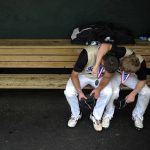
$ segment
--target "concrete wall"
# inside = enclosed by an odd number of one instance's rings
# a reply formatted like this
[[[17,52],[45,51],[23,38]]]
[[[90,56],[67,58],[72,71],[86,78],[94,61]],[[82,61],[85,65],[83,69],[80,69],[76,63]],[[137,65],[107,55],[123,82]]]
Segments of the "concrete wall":
[[[0,38],[69,38],[73,28],[79,25],[84,25],[100,21],[110,22],[118,26],[126,27],[132,30],[136,36],[143,34],[150,34],[150,21],[149,17],[150,11],[150,5],[148,5],[148,0],[97,0],[53,0],[2,0],[0,6]]]

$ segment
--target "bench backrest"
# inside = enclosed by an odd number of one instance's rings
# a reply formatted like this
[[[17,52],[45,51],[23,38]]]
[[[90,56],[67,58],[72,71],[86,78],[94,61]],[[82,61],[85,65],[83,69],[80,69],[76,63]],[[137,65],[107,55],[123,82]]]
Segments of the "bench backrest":
[[[60,39],[30,39],[1,39],[0,42],[0,68],[72,68],[74,64],[77,59],[79,54],[81,51],[85,46],[86,45],[78,45],[72,44],[71,45],[70,40]],[[147,67],[150,68],[150,43],[146,42],[147,43],[140,42],[138,42],[134,45],[127,45],[126,47],[133,49],[136,53],[142,55],[145,59],[147,63]]]

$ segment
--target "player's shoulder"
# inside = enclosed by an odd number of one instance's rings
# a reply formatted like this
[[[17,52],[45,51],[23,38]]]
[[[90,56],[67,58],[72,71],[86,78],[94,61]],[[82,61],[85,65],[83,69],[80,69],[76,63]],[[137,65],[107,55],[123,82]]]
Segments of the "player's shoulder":
[[[100,45],[89,45],[84,48],[86,50],[95,50],[99,49]]]
[[[125,51],[125,56],[128,56],[133,54],[135,52],[133,50],[128,48],[124,47]]]
[[[144,60],[144,59],[141,55],[137,54],[136,55],[136,56],[139,60],[141,64]]]

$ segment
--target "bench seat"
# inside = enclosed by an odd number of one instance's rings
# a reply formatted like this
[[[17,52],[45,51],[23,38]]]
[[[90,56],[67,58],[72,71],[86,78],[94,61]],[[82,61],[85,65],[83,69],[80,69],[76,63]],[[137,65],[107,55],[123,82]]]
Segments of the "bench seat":
[[[65,89],[66,83],[70,76],[70,74],[0,74],[0,89]],[[150,85],[150,75],[148,75],[148,85]],[[88,89],[91,87],[85,87]],[[124,87],[124,89],[128,89],[126,88]]]
[[[13,68],[18,69],[22,68],[29,69],[35,68],[42,69],[40,68],[50,69],[54,68],[56,69],[60,68],[71,69],[77,59],[79,54],[86,45],[71,44],[70,39],[0,39],[0,68]],[[67,81],[70,75],[71,74],[64,74],[58,71],[56,74],[13,74],[6,74],[0,73],[0,89],[64,89]],[[137,41],[137,43],[133,45],[125,45],[125,47],[133,49],[136,53],[142,55],[145,59],[147,63],[147,68],[150,69],[150,42],[145,42]],[[148,75],[148,83],[150,86],[150,75]]]

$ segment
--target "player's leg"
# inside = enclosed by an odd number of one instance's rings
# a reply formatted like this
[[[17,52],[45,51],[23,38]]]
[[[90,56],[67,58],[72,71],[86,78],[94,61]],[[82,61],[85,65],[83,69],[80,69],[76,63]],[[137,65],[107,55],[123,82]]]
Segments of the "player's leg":
[[[71,116],[68,122],[68,126],[70,127],[74,127],[76,126],[77,122],[81,117],[82,113],[81,115],[80,111],[78,97],[77,97],[78,95],[76,90],[73,84],[71,79],[69,79],[67,83],[66,88],[64,92],[65,95],[69,105],[71,109]],[[88,78],[84,75],[79,75],[79,78],[81,89],[87,85],[89,81],[88,82]]]
[[[146,84],[138,94],[137,102],[135,107],[132,113],[132,119],[133,117],[135,127],[139,129],[143,128],[143,122],[144,116],[143,118],[146,109],[148,105],[150,98],[150,89]],[[133,89],[137,86],[136,85],[138,82],[139,81],[136,76],[130,76],[128,80],[125,82],[125,86],[126,85],[132,89]]]
[[[102,130],[101,119],[105,108],[112,94],[112,88],[111,83],[107,83],[109,84],[101,91],[99,96],[96,102],[96,104],[93,110],[93,114],[90,115],[90,118],[93,122],[94,129],[97,131],[101,131]]]
[[[107,128],[110,126],[110,121],[113,117],[114,111],[115,111],[114,100],[118,98],[119,96],[120,86],[121,80],[120,80],[121,78],[119,73],[115,73],[115,74],[111,80],[112,88],[112,95],[109,101],[108,102],[108,103],[104,112],[103,118],[102,121],[102,127]]]

